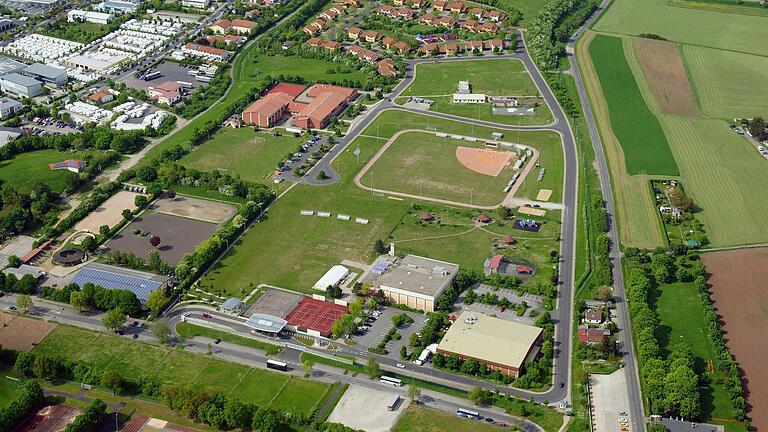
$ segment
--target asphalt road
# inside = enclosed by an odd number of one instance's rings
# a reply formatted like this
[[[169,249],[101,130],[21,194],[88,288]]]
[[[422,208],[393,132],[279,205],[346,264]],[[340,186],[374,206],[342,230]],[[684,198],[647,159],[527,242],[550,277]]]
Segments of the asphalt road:
[[[608,235],[610,242],[610,258],[612,265],[616,306],[618,317],[618,338],[621,342],[624,355],[627,390],[630,404],[629,409],[630,419],[633,431],[645,431],[645,425],[641,392],[629,313],[627,306],[619,241],[616,223],[616,215],[609,169],[596,122],[590,104],[589,99],[574,52],[575,41],[583,32],[600,14],[610,1],[604,0],[595,12],[572,38],[568,45],[568,58],[570,65],[570,72],[575,80],[582,106],[582,110],[594,148],[601,187],[606,204],[606,208],[611,225]]]

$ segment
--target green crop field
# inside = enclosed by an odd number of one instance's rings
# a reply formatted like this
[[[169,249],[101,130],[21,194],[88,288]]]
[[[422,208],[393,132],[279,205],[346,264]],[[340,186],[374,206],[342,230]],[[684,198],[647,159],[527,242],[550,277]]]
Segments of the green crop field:
[[[71,159],[82,159],[86,154],[82,152],[62,152],[55,150],[48,149],[34,151],[20,154],[9,160],[0,161],[0,182],[24,190],[30,190],[36,182],[42,182],[48,184],[53,191],[61,192],[64,188],[66,175],[75,175],[65,170],[51,171],[47,164]]]
[[[699,295],[693,283],[676,283],[661,286],[656,289],[656,309],[661,323],[656,334],[662,348],[667,350],[676,344],[682,343],[688,346],[696,359],[697,372],[706,375],[707,362],[713,361],[716,370],[718,362],[714,345],[708,333],[707,324]],[[722,384],[715,383],[702,390],[703,410],[708,417],[721,418],[731,418],[732,407],[727,392]]]
[[[406,412],[399,420],[392,431],[395,432],[420,432],[424,431],[431,432],[443,431],[462,432],[497,432],[500,430],[498,427],[473,420],[462,418],[455,415],[424,408],[412,406],[408,408]]]
[[[751,118],[758,115],[768,117],[768,88],[765,84],[768,80],[768,57],[759,56],[687,45],[681,50],[703,114],[707,116],[721,118],[730,120],[735,117]]]
[[[704,225],[707,235],[713,246],[722,246],[768,242],[768,220],[765,216],[768,212],[768,189],[760,186],[765,178],[766,160],[760,156],[754,148],[730,130],[724,121],[711,119],[687,119],[669,116],[662,119],[675,156],[679,163],[681,173],[688,194],[694,198],[696,205],[703,210],[695,215]]]
[[[245,179],[255,181],[263,181],[269,178],[276,168],[276,163],[281,160],[288,154],[293,152],[304,141],[291,135],[283,135],[276,137],[264,132],[255,132],[252,128],[244,127],[238,129],[226,128],[221,129],[209,140],[205,142],[180,161],[186,166],[206,171],[220,170],[235,174]]]
[[[625,56],[621,38],[597,35],[589,46],[589,52],[607,103],[612,128],[623,149],[626,169],[629,174],[645,174],[678,175],[679,171],[662,129],[657,118],[649,109],[639,89]]]
[[[215,267],[200,280],[201,287],[216,293],[239,296],[251,291],[258,284],[267,283],[305,292],[332,266],[345,259],[368,262],[373,258],[373,245],[376,239],[387,239],[389,233],[400,221],[412,203],[408,201],[398,201],[375,195],[354,185],[353,178],[366,163],[395,132],[405,129],[429,129],[488,138],[493,130],[421,115],[411,114],[404,118],[398,111],[387,111],[379,116],[334,162],[334,168],[342,176],[339,183],[321,188],[297,185],[269,209],[264,220],[250,229]],[[522,132],[519,138],[520,142],[553,152],[561,152],[559,136],[550,132]],[[546,180],[558,187],[553,187],[559,194],[562,184],[562,166],[554,163],[563,159],[561,154],[551,159],[552,163],[548,168]],[[331,218],[306,217],[300,216],[301,209],[324,210],[333,213]],[[369,224],[363,225],[336,219],[338,212],[369,219]],[[359,162],[353,154],[352,149],[360,147]]]
[[[768,55],[768,26],[765,26],[765,17],[713,12],[706,10],[669,6],[669,0],[615,0],[592,28],[601,32],[634,35],[645,33],[654,33],[672,41],[760,55]]]
[[[499,205],[507,195],[502,191],[514,173],[511,164],[503,169],[498,176],[488,176],[471,170],[460,163],[455,153],[458,146],[482,148],[479,144],[448,138],[441,138],[429,132],[408,132],[399,136],[386,151],[370,168],[360,181],[366,186],[386,190],[476,205]]]
[[[290,377],[284,375],[203,356],[146,344],[142,342],[59,325],[35,348],[36,352],[93,364],[108,370],[117,370],[130,379],[136,380],[146,376],[156,376],[161,383],[204,388],[261,405],[267,405],[273,401],[283,401],[288,398],[296,399],[292,406],[299,413],[309,412],[323,397],[329,385],[293,378],[289,387],[285,385]],[[283,390],[290,392],[281,399]],[[302,398],[295,397],[296,393],[303,393]],[[285,402],[281,402],[280,408],[285,408]]]
[[[487,121],[513,125],[524,125],[547,124],[553,122],[553,115],[545,103],[535,109],[536,114],[531,116],[499,115],[492,114],[490,104],[453,104],[451,96],[456,90],[459,80],[468,80],[473,93],[480,93],[495,96],[539,97],[540,93],[521,61],[514,59],[491,59],[484,60],[438,63],[423,63],[416,66],[416,77],[413,83],[403,92],[398,101],[403,103],[411,96],[418,96],[433,100],[432,111]],[[499,70],[505,70],[501,75]]]

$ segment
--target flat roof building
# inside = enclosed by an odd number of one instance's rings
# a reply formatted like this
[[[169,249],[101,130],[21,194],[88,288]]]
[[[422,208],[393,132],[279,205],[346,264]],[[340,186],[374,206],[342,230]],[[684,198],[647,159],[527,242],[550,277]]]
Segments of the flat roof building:
[[[13,99],[4,97],[0,99],[0,118],[5,118],[12,115],[23,108],[23,104]]]
[[[0,89],[5,92],[24,97],[33,97],[37,96],[41,93],[42,83],[36,80],[18,73],[10,73],[0,77]]]
[[[23,71],[22,70],[28,66],[23,63],[16,61],[6,57],[0,57],[0,75]]]
[[[94,72],[101,73],[118,66],[123,62],[127,60],[128,56],[120,54],[112,54],[105,52],[91,52],[81,55],[75,55],[68,58],[64,61],[68,66],[82,69],[89,72]]]
[[[543,329],[541,328],[492,317],[482,313],[464,310],[450,327],[437,347],[437,352],[446,355],[455,355],[464,360],[471,358],[484,365],[490,370],[496,370],[516,378],[520,376],[525,362],[534,360],[538,352]]]
[[[22,278],[27,275],[31,275],[34,279],[40,279],[44,274],[40,268],[38,267],[25,264],[21,264],[18,268],[10,267],[3,270],[4,275],[11,275],[15,276],[17,280]]]
[[[356,89],[326,84],[315,84],[307,90],[306,97],[310,99],[309,103],[298,112],[294,120],[295,126],[302,128],[311,128],[316,129],[325,127],[333,116],[341,112],[357,95]]]
[[[204,9],[208,7],[210,3],[210,0],[182,0],[182,6],[200,9]]]
[[[170,280],[170,278],[164,276],[97,263],[92,263],[79,270],[71,282],[82,287],[84,284],[89,283],[109,289],[114,289],[125,290],[133,292],[142,303],[145,303],[148,297],[151,292],[165,287]]]
[[[206,59],[214,61],[226,61],[230,54],[225,50],[213,47],[192,43],[188,43],[182,47],[182,52],[186,54],[205,58]]]
[[[23,69],[22,74],[51,85],[58,87],[66,84],[68,80],[67,72],[65,69],[51,66],[40,63],[35,63]]]
[[[135,13],[137,10],[141,0],[105,0],[96,7],[99,10],[120,14],[121,13]]]
[[[390,256],[383,256],[378,259],[367,275],[363,278],[363,282],[371,285],[374,289],[382,291],[392,302],[428,312],[433,312],[435,308],[435,300],[452,282],[459,270],[459,265],[414,255],[408,255],[401,259]]]
[[[110,13],[88,11],[76,9],[70,10],[67,14],[68,18],[68,22],[89,22],[104,25],[108,24],[114,17],[114,15]]]
[[[345,267],[341,265],[336,265],[330,269],[314,284],[313,289],[324,291],[326,291],[329,286],[334,286],[340,283],[345,278],[349,275],[349,270]]]

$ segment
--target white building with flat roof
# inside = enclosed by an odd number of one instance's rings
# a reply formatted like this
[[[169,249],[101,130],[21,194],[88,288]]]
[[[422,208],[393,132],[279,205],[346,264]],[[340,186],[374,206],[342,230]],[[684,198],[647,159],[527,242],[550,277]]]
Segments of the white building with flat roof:
[[[392,302],[428,312],[433,312],[435,308],[435,300],[452,282],[459,270],[459,265],[414,255],[408,255],[401,259],[390,256],[382,256],[374,264],[369,272],[362,278],[362,282],[367,283],[376,290],[382,291]]]
[[[38,96],[41,92],[42,84],[41,82],[26,76],[15,73],[0,76],[0,89],[5,92],[24,97],[33,97]]]
[[[452,96],[452,103],[475,104],[481,104],[487,102],[487,95],[483,94],[466,93],[454,93]]]
[[[104,25],[108,24],[114,17],[113,13],[96,12],[92,11],[87,11],[77,9],[68,11],[68,22],[89,22]]]
[[[184,7],[188,7],[200,9],[204,9],[208,7],[210,4],[210,0],[182,0],[182,4]]]
[[[96,7],[99,10],[118,14],[125,13],[135,13],[141,3],[141,0],[105,0]]]
[[[324,291],[326,291],[329,286],[334,286],[338,284],[346,278],[349,274],[349,270],[345,267],[341,265],[335,265],[328,270],[323,277],[322,277],[314,284],[313,289]]]

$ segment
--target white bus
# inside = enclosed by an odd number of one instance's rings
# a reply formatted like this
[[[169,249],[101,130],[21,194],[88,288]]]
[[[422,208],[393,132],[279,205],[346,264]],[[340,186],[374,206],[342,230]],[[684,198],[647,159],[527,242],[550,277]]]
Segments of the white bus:
[[[162,72],[158,71],[157,71],[146,74],[143,78],[145,82],[146,81],[149,81],[159,77],[162,76]]]
[[[380,378],[380,382],[385,384],[394,385],[392,386],[398,387],[402,386],[402,384],[401,380],[396,378],[385,376],[381,376]]]
[[[388,408],[389,411],[394,411],[400,399],[400,395],[394,394],[391,398],[387,408]]]
[[[458,416],[463,417],[475,420],[479,420],[482,418],[478,412],[462,408],[458,408],[456,412],[457,417]]]

